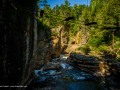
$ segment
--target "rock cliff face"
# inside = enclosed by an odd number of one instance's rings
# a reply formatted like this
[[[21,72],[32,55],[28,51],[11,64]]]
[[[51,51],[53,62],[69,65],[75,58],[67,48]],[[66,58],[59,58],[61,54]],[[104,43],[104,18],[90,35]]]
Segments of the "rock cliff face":
[[[61,52],[61,44],[60,37],[58,36],[53,36],[51,37],[52,49],[51,54],[51,58],[58,57],[60,56]]]
[[[58,57],[61,53],[61,40],[60,38],[55,36],[51,37],[51,33],[50,29],[41,22],[38,22],[42,24],[41,25],[39,29],[37,27],[37,22],[36,18],[37,14],[37,0],[33,1],[28,0],[24,1],[18,0],[4,0],[0,1],[0,11],[0,43],[1,41],[0,48],[2,54],[0,54],[0,86],[3,85],[27,85],[31,81],[33,77],[33,73],[34,69],[40,69],[43,64],[47,64],[52,57],[56,56]]]
[[[51,37],[53,46],[52,48],[53,48],[52,52],[52,56],[59,57],[57,56],[61,56],[60,55],[64,50],[67,46],[66,44],[68,43],[68,38],[70,38],[66,36],[67,32],[65,32],[65,28],[62,26],[58,26],[58,27],[51,29],[51,32],[55,34],[51,36],[53,37]]]
[[[51,32],[50,29],[46,26],[41,27],[38,31],[38,36],[37,49],[38,47],[37,52],[37,59],[35,63],[36,63],[35,67],[36,66],[35,68],[37,69],[41,68],[42,65],[46,64],[50,61],[51,57],[51,52],[52,48],[51,39],[50,40],[51,36]],[[47,28],[42,28],[45,27]]]
[[[53,34],[54,38],[52,39],[54,46],[53,44],[54,48],[54,53],[59,53],[57,52],[62,53],[69,53],[73,51],[75,51],[81,46],[82,46],[88,42],[89,36],[89,32],[85,32],[85,30],[81,30],[77,32],[75,36],[71,36],[70,34],[71,34],[69,30],[69,27],[67,26],[61,26],[63,25],[59,26],[55,28],[51,29],[51,31]],[[59,48],[59,50],[57,49],[56,51],[56,48]]]
[[[1,42],[0,47],[2,54],[0,54],[0,86],[3,85],[26,85],[30,80],[31,79],[34,66],[34,61],[36,60],[37,40],[37,23],[35,17],[36,16],[37,0],[36,0],[33,2],[29,0],[24,1],[18,0],[1,0],[0,3],[1,4],[0,7],[0,42]]]

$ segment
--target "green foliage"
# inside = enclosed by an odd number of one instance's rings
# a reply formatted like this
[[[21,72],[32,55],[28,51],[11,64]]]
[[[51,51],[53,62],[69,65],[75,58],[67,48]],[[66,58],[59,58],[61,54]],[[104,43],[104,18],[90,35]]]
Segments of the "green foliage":
[[[51,36],[57,36],[59,34],[57,32],[53,32],[52,31]]]
[[[45,24],[51,28],[54,28],[60,25],[64,27],[64,30],[66,34],[67,32],[66,36],[71,38],[72,37],[76,36],[77,32],[81,31],[81,33],[87,37],[86,31],[88,34],[89,32],[88,40],[87,44],[92,47],[93,47],[99,51],[101,51],[109,49],[110,45],[111,47],[113,42],[115,48],[120,48],[120,42],[119,44],[120,38],[120,32],[119,28],[113,29],[109,29],[103,28],[106,27],[120,27],[120,10],[119,6],[120,4],[119,0],[91,0],[90,6],[83,5],[79,5],[75,4],[72,8],[72,6],[70,6],[69,0],[65,0],[64,4],[60,5],[61,6],[56,5],[56,6],[52,8],[48,5],[45,5],[44,8],[45,13],[42,19],[40,16],[39,20],[44,22],[43,23]],[[84,25],[87,23],[92,23],[90,22],[95,22],[98,24],[96,25],[89,25],[91,26]],[[84,53],[87,53],[88,49],[85,45],[82,49]],[[68,17],[74,17],[74,19],[72,20],[65,21],[66,18],[70,18]],[[113,35],[113,31],[114,30],[114,38]],[[53,35],[57,33],[53,32]],[[68,34],[69,32],[70,34],[70,35]]]
[[[77,49],[83,52],[83,53],[87,55],[89,53],[90,53],[91,50],[89,45],[86,45]]]
[[[110,49],[107,45],[103,44],[104,45],[100,45],[98,48],[98,50],[102,52],[106,50],[109,50]]]
[[[92,31],[92,28],[90,34],[90,38],[88,42],[91,46],[99,47],[98,46],[105,43],[104,40],[104,35],[105,31],[101,31],[100,29],[93,29]]]
[[[115,37],[115,48],[120,48],[120,38],[116,36]]]

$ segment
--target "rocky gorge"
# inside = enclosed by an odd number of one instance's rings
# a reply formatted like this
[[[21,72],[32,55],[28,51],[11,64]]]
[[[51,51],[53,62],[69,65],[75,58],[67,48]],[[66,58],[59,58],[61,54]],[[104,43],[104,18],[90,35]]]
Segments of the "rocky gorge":
[[[82,9],[78,10],[77,5],[72,9],[81,13],[74,12],[72,15],[71,12],[73,11],[69,11],[69,6],[66,2],[66,5],[61,5],[57,13],[57,7],[52,9],[48,6],[45,6],[44,10],[38,7],[39,1],[37,0],[32,1],[28,0],[24,1],[17,0],[2,0],[0,3],[0,43],[1,41],[0,48],[1,52],[0,57],[0,90],[3,88],[7,90],[67,90],[120,90],[120,77],[119,79],[120,71],[120,64],[119,60],[120,54],[119,56],[120,51],[119,46],[119,21],[117,21],[118,17],[115,18],[117,24],[113,31],[101,31],[105,27],[99,26],[91,26],[91,23],[85,23],[93,19],[87,19],[85,15],[89,15],[89,8],[85,13],[85,11],[89,7],[83,6],[80,7],[85,9],[82,12]],[[68,9],[62,9],[66,6]],[[102,14],[98,15],[100,19]],[[103,23],[103,21],[97,21],[99,22]],[[95,21],[93,24],[97,24]],[[112,29],[110,27],[106,29]],[[55,15],[59,13],[60,15]],[[96,15],[95,20],[97,20]]]

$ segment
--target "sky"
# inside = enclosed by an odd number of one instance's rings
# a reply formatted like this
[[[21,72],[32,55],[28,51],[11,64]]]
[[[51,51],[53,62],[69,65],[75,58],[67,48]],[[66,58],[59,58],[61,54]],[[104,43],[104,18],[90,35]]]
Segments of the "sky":
[[[74,4],[84,4],[89,5],[90,4],[90,0],[67,0],[69,1],[71,6],[74,6]],[[64,0],[47,0],[48,3],[52,8],[58,4],[59,5],[63,4],[64,2]]]

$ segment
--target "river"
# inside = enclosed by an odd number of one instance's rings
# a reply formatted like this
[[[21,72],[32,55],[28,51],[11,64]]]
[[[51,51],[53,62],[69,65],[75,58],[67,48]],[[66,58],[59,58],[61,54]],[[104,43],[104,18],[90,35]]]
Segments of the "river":
[[[44,66],[39,70],[35,70],[35,74],[37,78],[28,86],[27,90],[106,90],[103,88],[103,84],[101,84],[101,81],[97,80],[95,77],[88,73],[82,71],[78,69],[73,66],[69,65],[66,61],[66,57],[65,59],[64,57],[59,59],[59,58],[51,60],[50,64],[52,67],[52,68],[56,66],[60,65],[61,68],[59,69],[52,69],[44,70],[45,66]]]

